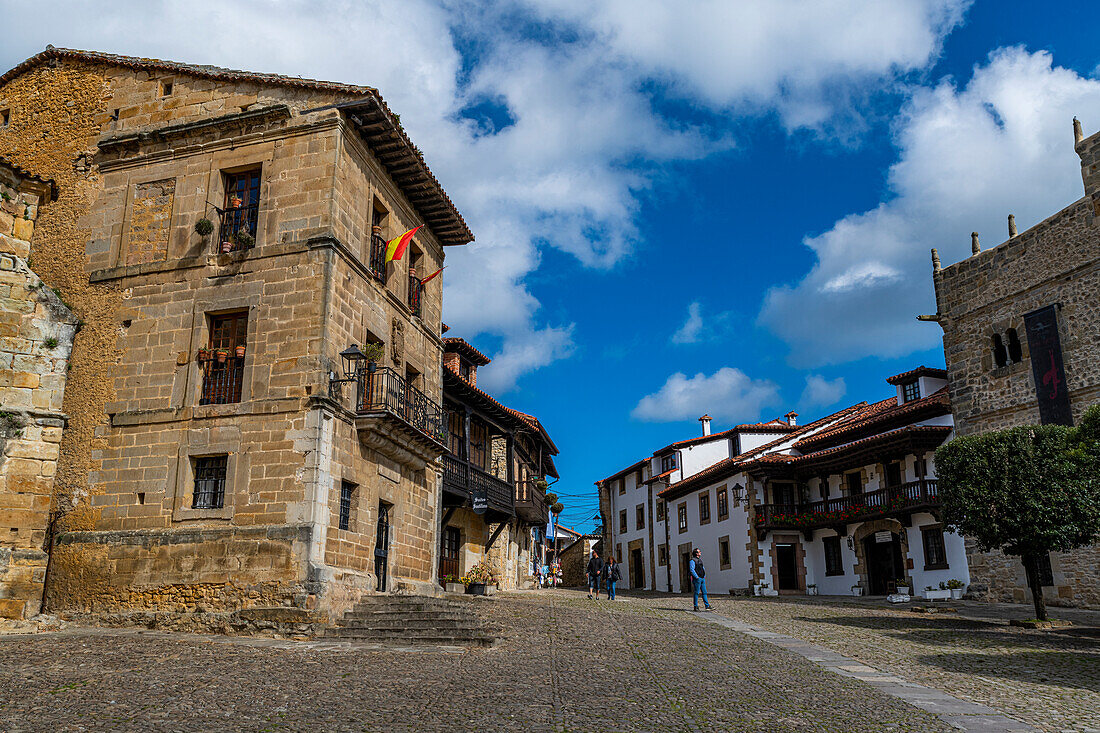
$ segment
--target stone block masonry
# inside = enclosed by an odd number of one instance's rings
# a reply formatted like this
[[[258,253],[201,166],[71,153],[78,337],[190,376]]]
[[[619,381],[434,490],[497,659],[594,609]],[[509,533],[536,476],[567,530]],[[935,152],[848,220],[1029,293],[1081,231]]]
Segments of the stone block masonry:
[[[1086,195],[1023,233],[1019,232],[998,246],[934,272],[938,317],[944,332],[943,339],[956,432],[960,436],[1041,422],[1024,319],[1025,314],[1051,305],[1055,306],[1071,410],[1075,422],[1100,398],[1100,237],[1100,132],[1076,143]],[[1053,605],[1100,607],[1100,545],[1051,555],[1052,584],[1045,588],[1046,601]],[[968,542],[968,556],[972,582],[969,592],[976,598],[1009,602],[1025,602],[1029,593],[1020,559],[996,552],[980,553]],[[1018,352],[1007,347],[1016,340]]]
[[[0,158],[0,617],[22,619],[36,615],[40,610],[45,582],[51,502],[65,418],[61,411],[66,381],[68,359],[76,329],[76,320],[57,295],[27,265],[39,207],[49,203],[53,186]]]

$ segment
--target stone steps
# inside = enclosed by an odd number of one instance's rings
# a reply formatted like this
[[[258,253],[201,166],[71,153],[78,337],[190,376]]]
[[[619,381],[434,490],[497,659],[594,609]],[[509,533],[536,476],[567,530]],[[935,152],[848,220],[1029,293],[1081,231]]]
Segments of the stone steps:
[[[478,616],[472,610],[469,602],[421,596],[380,596],[365,596],[333,627],[326,629],[325,636],[330,638],[392,644],[425,645],[492,645],[496,640]]]

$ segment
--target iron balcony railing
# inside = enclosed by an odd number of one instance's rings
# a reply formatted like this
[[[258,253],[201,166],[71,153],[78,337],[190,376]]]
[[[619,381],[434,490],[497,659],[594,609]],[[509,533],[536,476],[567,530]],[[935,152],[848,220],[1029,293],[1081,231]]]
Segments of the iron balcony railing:
[[[446,445],[446,424],[442,407],[388,366],[360,372],[357,382],[357,412],[386,412],[401,418],[413,427],[442,445]]]
[[[241,401],[243,381],[244,359],[230,356],[223,362],[213,360],[206,362],[202,365],[203,373],[203,379],[200,405],[237,403]]]
[[[229,208],[219,211],[219,243],[220,251],[224,253],[248,249],[254,246],[258,227],[258,218],[259,202],[236,208]]]
[[[511,514],[514,510],[515,505],[512,487],[505,481],[467,462],[448,454],[443,455],[443,479],[445,487],[454,493],[469,498],[476,489],[483,489],[487,496],[489,508]]]
[[[897,512],[939,506],[937,480],[925,479],[869,492],[838,497],[807,503],[778,503],[758,505],[755,509],[755,520],[757,525],[763,527],[791,527],[805,529],[865,520]]]
[[[371,272],[377,280],[384,283],[386,278],[386,251],[387,243],[380,233],[376,232],[372,232],[370,243],[369,268]]]

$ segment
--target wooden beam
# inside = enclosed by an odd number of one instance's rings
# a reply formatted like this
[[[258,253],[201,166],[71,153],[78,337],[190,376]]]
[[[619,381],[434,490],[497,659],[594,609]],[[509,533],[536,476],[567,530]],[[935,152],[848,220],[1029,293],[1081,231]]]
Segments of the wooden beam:
[[[456,506],[450,506],[447,510],[441,520],[440,527],[442,528],[446,527],[447,523],[451,518],[458,507]]]
[[[505,527],[507,523],[506,522],[502,522],[498,524],[497,528],[491,536],[485,546],[486,553],[490,549]]]

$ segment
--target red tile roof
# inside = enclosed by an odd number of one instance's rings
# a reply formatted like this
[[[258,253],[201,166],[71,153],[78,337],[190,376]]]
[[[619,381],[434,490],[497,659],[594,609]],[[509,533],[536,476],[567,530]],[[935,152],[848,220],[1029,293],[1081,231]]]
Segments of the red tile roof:
[[[844,444],[798,456],[779,454],[768,454],[756,457],[742,463],[738,468],[747,469],[755,465],[768,463],[795,466],[814,463],[836,455],[855,451],[860,448],[869,447],[876,443],[883,443],[906,437],[917,436],[928,436],[942,441],[954,429],[950,425],[908,425],[903,427],[878,433]]]
[[[946,380],[947,378],[947,373],[945,369],[931,367],[927,367],[922,365],[912,370],[887,378],[887,382],[892,385],[896,385],[915,380],[920,377],[929,377]]]
[[[658,496],[665,498],[673,498],[689,491],[694,487],[718,480],[723,476],[736,473],[740,464],[747,459],[765,452],[798,435],[804,434],[840,419],[845,419],[851,415],[868,407],[865,401],[836,412],[800,427],[797,427],[788,434],[736,456],[720,461],[705,469],[689,476],[659,492]]]
[[[454,337],[444,337],[445,352],[453,352],[458,353],[464,356],[470,361],[479,366],[483,366],[489,364],[491,360],[478,350],[462,338]]]
[[[672,443],[657,451],[652,455],[657,456],[669,451],[699,444],[715,440],[727,438],[736,433],[752,433],[757,434],[780,433],[788,433],[796,430],[798,426],[792,426],[780,417],[765,423],[741,424],[711,435],[701,436]]]
[[[822,449],[830,445],[853,440],[861,436],[891,428],[919,419],[950,414],[950,404],[947,388],[943,387],[932,395],[899,405],[895,396],[869,406],[867,410],[853,416],[828,430],[808,436],[795,444],[796,448],[803,452]]]
[[[594,483],[599,487],[608,482],[637,470],[646,464],[651,459],[648,456],[615,473],[603,479],[598,480]]]

